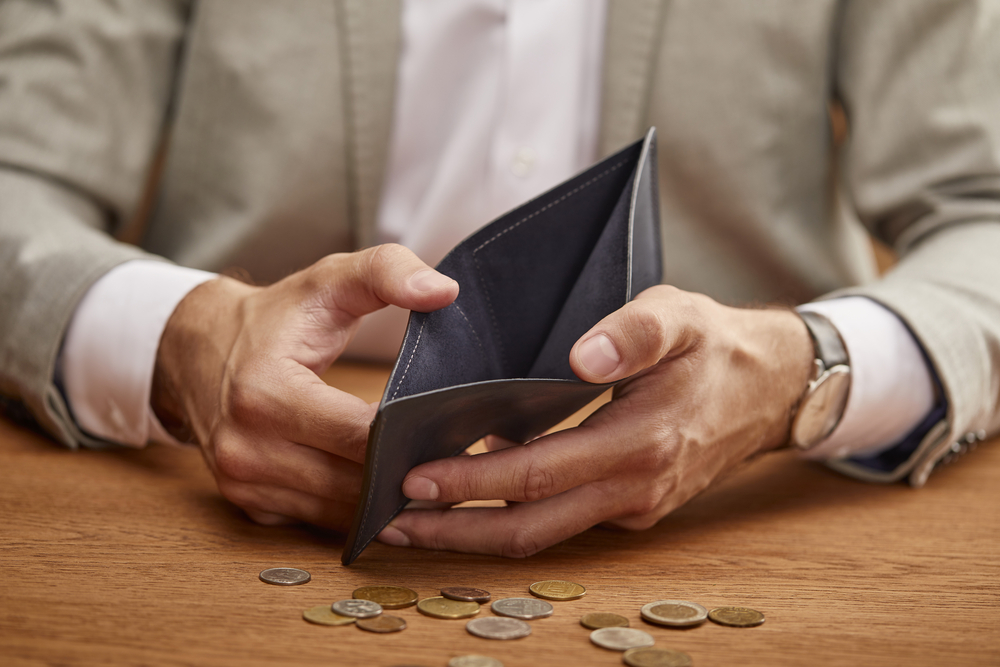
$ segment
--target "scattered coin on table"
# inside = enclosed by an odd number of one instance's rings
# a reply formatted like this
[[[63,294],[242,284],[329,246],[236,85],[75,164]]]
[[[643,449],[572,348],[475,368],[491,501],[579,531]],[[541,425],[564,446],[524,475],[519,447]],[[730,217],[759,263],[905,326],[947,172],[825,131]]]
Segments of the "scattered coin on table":
[[[593,630],[608,627],[628,627],[629,623],[628,619],[618,614],[603,612],[592,612],[584,615],[580,620],[580,624],[585,627]]]
[[[324,604],[307,609],[303,613],[303,618],[307,621],[316,624],[330,626],[340,626],[356,622],[356,618],[335,613],[328,604]]]
[[[674,627],[689,627],[703,623],[708,618],[708,612],[704,607],[696,603],[678,600],[661,600],[646,604],[641,609],[641,614],[644,620],[659,625]]]
[[[530,598],[504,598],[493,602],[491,608],[494,613],[523,620],[534,620],[551,616],[554,610],[551,604],[542,600]]]
[[[765,618],[762,613],[754,609],[742,607],[725,606],[712,609],[708,614],[708,618],[718,624],[733,627],[753,627],[761,625],[765,622]]]
[[[586,588],[579,584],[572,582],[561,580],[546,580],[533,583],[529,588],[530,592],[537,597],[549,600],[562,601],[566,601],[578,599],[582,597],[586,594]]]
[[[466,655],[453,658],[447,663],[447,667],[505,667],[501,661],[491,657],[476,655]]]
[[[480,605],[475,602],[455,600],[438,596],[421,599],[417,605],[418,611],[428,616],[443,619],[456,619],[467,618],[476,615],[480,609]]]
[[[691,667],[693,663],[689,655],[683,652],[669,649],[653,648],[637,648],[626,651],[623,656],[623,662],[630,667]]]
[[[491,598],[491,592],[482,589],[470,587],[449,587],[442,588],[440,592],[443,597],[455,600],[466,601],[471,601],[479,603],[489,602]]]
[[[405,629],[407,625],[404,619],[391,615],[383,614],[378,616],[369,618],[359,618],[356,622],[357,627],[363,630],[376,633],[388,633],[401,631]]]
[[[603,648],[618,651],[625,651],[630,649],[654,646],[655,639],[646,632],[637,629],[618,627],[607,627],[595,630],[590,633],[590,640],[595,644]]]
[[[306,571],[295,568],[287,568],[281,567],[266,569],[260,572],[259,579],[264,582],[269,584],[283,586],[291,586],[305,584],[311,580],[311,575]]]
[[[348,599],[335,602],[331,605],[332,611],[341,615],[357,618],[370,618],[378,616],[382,613],[382,607],[377,603],[369,600],[353,599]]]
[[[482,638],[498,640],[511,640],[526,637],[531,634],[531,626],[527,623],[517,619],[506,617],[484,617],[468,621],[465,628],[469,633]]]
[[[418,602],[418,593],[408,588],[396,586],[383,586],[367,586],[356,589],[352,594],[352,598],[372,601],[377,603],[384,609],[400,609],[412,606]]]

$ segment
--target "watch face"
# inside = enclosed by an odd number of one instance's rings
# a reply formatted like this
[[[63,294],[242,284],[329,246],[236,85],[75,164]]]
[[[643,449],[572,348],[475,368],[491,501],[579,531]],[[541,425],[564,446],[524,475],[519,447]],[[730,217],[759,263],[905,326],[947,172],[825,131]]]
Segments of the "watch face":
[[[850,388],[850,369],[846,366],[835,366],[820,377],[807,393],[800,405],[792,427],[791,442],[801,448],[811,447],[829,435],[838,423],[844,411]]]

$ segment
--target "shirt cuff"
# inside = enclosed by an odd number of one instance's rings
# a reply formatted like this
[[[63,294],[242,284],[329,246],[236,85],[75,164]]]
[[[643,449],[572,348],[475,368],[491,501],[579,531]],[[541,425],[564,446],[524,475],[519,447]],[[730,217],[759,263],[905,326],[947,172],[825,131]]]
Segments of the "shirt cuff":
[[[802,305],[798,309],[820,313],[827,317],[838,330],[849,355],[852,375],[850,392],[842,419],[828,438],[803,454],[809,458],[822,460],[855,456],[868,456],[889,449],[907,436],[929,415],[935,405],[934,382],[921,348],[912,334],[895,313],[870,299],[858,295]]]
[[[95,437],[134,447],[142,447],[150,440],[179,444],[160,424],[150,405],[152,382],[159,341],[168,320],[178,303],[195,287],[213,278],[216,274],[152,260],[133,260],[117,266],[94,283],[77,306],[64,339],[57,369],[69,406],[79,427]]]

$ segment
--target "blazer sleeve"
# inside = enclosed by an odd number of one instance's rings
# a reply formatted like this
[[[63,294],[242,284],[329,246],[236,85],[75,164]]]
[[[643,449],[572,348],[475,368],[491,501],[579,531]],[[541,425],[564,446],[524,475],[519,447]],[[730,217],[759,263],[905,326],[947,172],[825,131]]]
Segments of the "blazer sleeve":
[[[923,484],[936,463],[963,442],[972,442],[1000,431],[1000,12],[996,3],[951,0],[860,2],[845,3],[834,75],[835,88],[848,118],[849,134],[841,156],[841,181],[861,220],[875,236],[893,247],[900,258],[897,266],[875,283],[838,292],[865,295],[883,304],[900,316],[921,344],[939,380],[941,415],[930,421],[908,451],[879,460],[842,460],[832,465],[855,476],[887,481],[907,477],[916,487]]]
[[[138,248],[115,241],[112,235],[135,215],[164,124],[188,13],[186,2],[165,0],[119,3],[84,0],[47,1],[15,0],[0,3],[0,396],[9,404],[22,403],[40,425],[68,446],[100,444],[77,430],[53,377],[62,338],[76,305],[92,283],[112,267],[127,260],[148,256]]]

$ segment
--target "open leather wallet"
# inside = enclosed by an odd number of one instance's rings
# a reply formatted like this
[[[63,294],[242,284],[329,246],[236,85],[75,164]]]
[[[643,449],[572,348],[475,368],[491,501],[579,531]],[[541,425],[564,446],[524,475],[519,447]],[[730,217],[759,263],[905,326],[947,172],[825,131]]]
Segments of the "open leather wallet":
[[[452,305],[432,313],[411,313],[404,340],[369,434],[360,503],[341,560],[349,565],[408,502],[400,489],[407,472],[421,463],[458,454],[489,433],[522,443],[536,437],[591,401],[612,385],[579,381],[569,366],[569,352],[577,340],[598,322],[661,279],[655,129],[650,129],[645,138],[482,228],[455,247],[435,268],[459,282],[460,294]]]

